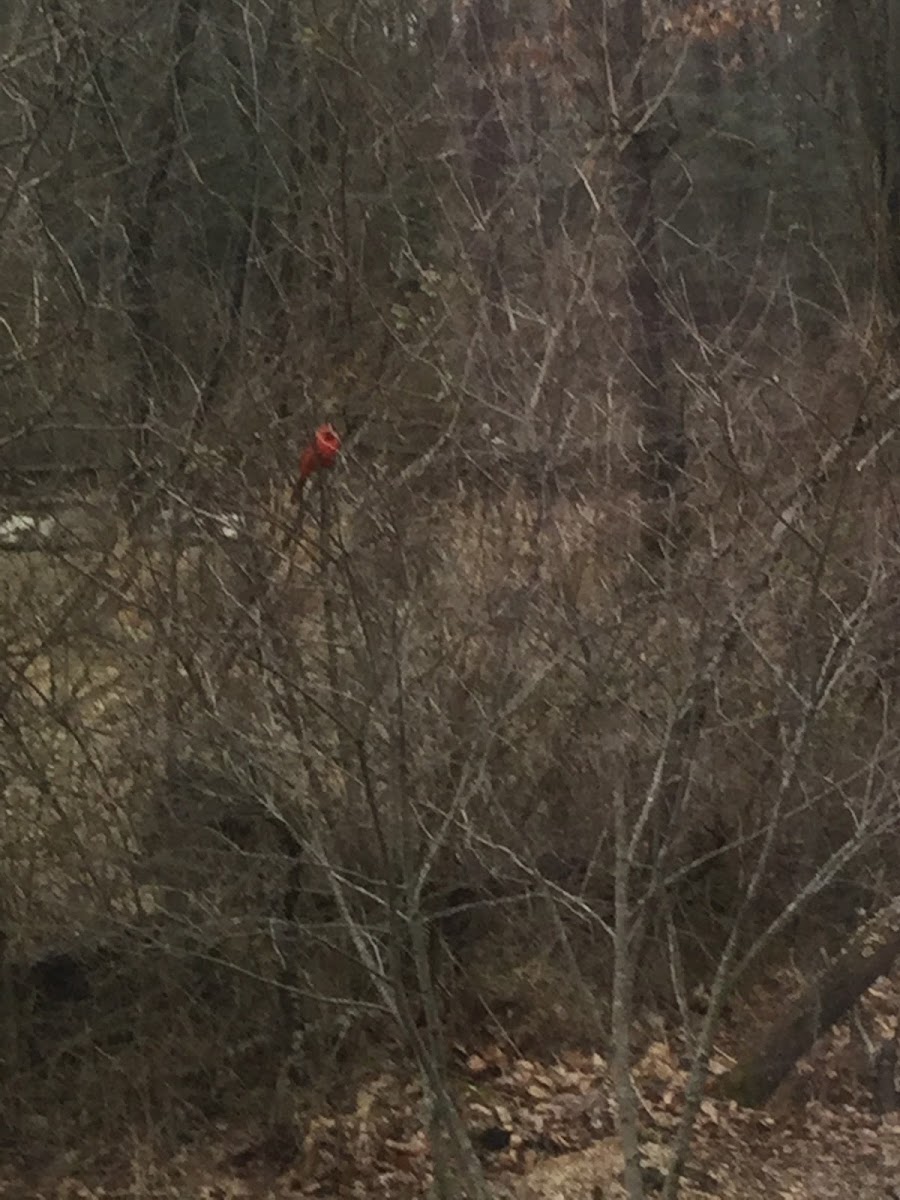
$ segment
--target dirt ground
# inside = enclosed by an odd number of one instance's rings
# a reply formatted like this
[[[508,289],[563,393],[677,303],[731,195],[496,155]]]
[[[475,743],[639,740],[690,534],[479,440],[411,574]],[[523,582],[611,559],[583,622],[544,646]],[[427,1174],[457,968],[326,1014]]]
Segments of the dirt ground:
[[[355,1110],[316,1116],[303,1122],[304,1137],[222,1129],[171,1157],[155,1156],[138,1143],[127,1154],[88,1163],[77,1152],[38,1172],[11,1166],[0,1175],[0,1196],[13,1200],[284,1200],[314,1196],[323,1200],[412,1200],[427,1196],[431,1175],[421,1092],[415,1081],[396,1073],[374,1077],[358,1090]],[[694,1146],[681,1194],[687,1200],[900,1200],[900,1113],[875,1114],[862,1077],[849,1078],[846,1031],[836,1030],[763,1111],[740,1110],[731,1102],[703,1100]],[[496,1045],[473,1051],[458,1047],[457,1099],[496,1200],[617,1200],[625,1196],[607,1065],[601,1055],[564,1050],[545,1063],[516,1057]],[[679,1046],[662,1037],[649,1043],[634,1073],[642,1108],[642,1156],[648,1197],[659,1193],[667,1165],[667,1144],[679,1121],[686,1078]],[[724,1070],[728,1058],[719,1057],[713,1069]]]

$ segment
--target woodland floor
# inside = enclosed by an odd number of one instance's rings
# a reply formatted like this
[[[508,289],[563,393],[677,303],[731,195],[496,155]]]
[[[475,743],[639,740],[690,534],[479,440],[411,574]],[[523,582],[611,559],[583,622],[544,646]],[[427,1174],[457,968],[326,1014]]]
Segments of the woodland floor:
[[[353,1110],[320,1114],[303,1123],[308,1132],[301,1147],[225,1127],[211,1132],[208,1140],[162,1162],[139,1150],[115,1163],[74,1155],[36,1173],[11,1166],[0,1172],[0,1196],[13,1200],[280,1200],[308,1196],[324,1200],[415,1200],[428,1194],[430,1164],[418,1085],[398,1072],[371,1078],[359,1089]],[[725,1200],[900,1200],[900,1113],[877,1115],[854,1033],[844,1025],[826,1036],[763,1111],[740,1110],[728,1102],[704,1099],[682,1195],[687,1200],[716,1197]],[[617,1200],[624,1195],[613,1125],[609,1071],[602,1055],[563,1049],[542,1063],[497,1045],[455,1046],[457,1097],[497,1200]],[[648,1197],[658,1192],[666,1162],[665,1145],[678,1121],[686,1075],[680,1042],[653,1021],[643,1032],[643,1053],[634,1074],[643,1109],[643,1148]],[[856,1015],[878,1037],[894,1031],[900,1004],[900,979],[878,981]],[[712,1064],[718,1074],[731,1063],[726,1037]],[[747,997],[759,1016],[765,996]]]
[[[428,1194],[430,1162],[418,1083],[398,1072],[368,1078],[347,1111],[325,1111],[319,1102],[296,1115],[301,1144],[287,1144],[248,1128],[211,1128],[205,1140],[163,1160],[138,1144],[128,1150],[87,1147],[38,1166],[0,1161],[0,1200],[285,1200],[307,1196],[321,1200],[418,1200]],[[704,1098],[682,1197],[729,1200],[900,1200],[900,1113],[877,1115],[858,1046],[846,1024],[827,1035],[763,1111],[741,1110],[727,1102]],[[623,1195],[608,1065],[602,1055],[569,1048],[561,1038],[541,1055],[517,1053],[511,1046],[479,1042],[455,1047],[457,1099],[497,1200],[616,1200]],[[679,1120],[686,1077],[683,1039],[659,1023],[635,1032],[642,1051],[634,1077],[642,1103],[643,1145],[649,1197],[666,1169],[666,1147]],[[878,1037],[893,1036],[900,1011],[900,974],[872,988],[863,1006],[865,1020]],[[747,1029],[775,1014],[790,990],[785,985],[765,995],[747,996],[744,1010],[732,1014],[733,1027]],[[712,1068],[725,1071],[736,1048],[726,1034],[721,1040]],[[140,635],[141,609],[133,621],[121,619],[120,638]]]

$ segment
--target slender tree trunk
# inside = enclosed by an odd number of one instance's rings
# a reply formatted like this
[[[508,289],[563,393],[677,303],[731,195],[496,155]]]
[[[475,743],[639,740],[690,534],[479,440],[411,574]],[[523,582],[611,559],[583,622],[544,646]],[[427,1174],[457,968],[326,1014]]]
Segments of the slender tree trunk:
[[[612,1065],[616,1102],[616,1124],[624,1159],[624,1181],[629,1200],[643,1200],[644,1195],[639,1142],[639,1107],[631,1071],[632,1065],[631,1029],[634,1016],[633,1001],[634,968],[633,919],[631,900],[631,880],[626,802],[623,789],[617,788],[614,795],[615,845],[615,922],[611,1036],[612,1052]]]
[[[833,46],[841,48],[852,85],[860,118],[874,161],[877,190],[872,207],[877,213],[876,219],[870,222],[868,210],[865,215],[872,231],[879,257],[882,295],[892,315],[900,319],[900,0],[882,0],[877,4],[865,5],[856,0],[833,0],[829,15],[829,28],[833,28]]]
[[[696,50],[698,61],[698,68],[696,89],[703,106],[699,114],[699,121],[709,129],[715,125],[717,109],[721,101],[723,78],[722,67],[718,44],[713,38],[703,38],[698,40]]]
[[[843,1017],[858,999],[880,976],[889,972],[900,951],[900,902],[899,898],[880,911],[856,932],[838,958],[811,984],[782,1017],[755,1044],[751,1053],[717,1081],[717,1092],[744,1105],[757,1106],[766,1102],[800,1057],[811,1049],[815,1042]]]
[[[884,168],[882,184],[883,192],[885,235],[884,268],[887,276],[885,290],[894,315],[900,317],[900,139],[900,50],[900,0],[886,0],[887,14],[887,30],[885,94],[886,100],[885,134],[883,154]]]
[[[660,286],[661,264],[658,240],[658,223],[654,198],[654,172],[658,160],[650,137],[633,136],[624,151],[624,165],[627,175],[628,198],[624,218],[625,233],[631,245],[631,261],[628,276],[628,289],[635,316],[632,356],[637,377],[642,429],[642,486],[645,504],[643,541],[648,560],[668,558],[676,542],[677,526],[676,489],[685,467],[685,441],[681,407],[672,393],[667,376],[665,354],[666,312]],[[632,127],[644,115],[645,107],[643,0],[625,0],[623,11],[623,40],[626,58],[624,77],[629,82],[623,108]]]
[[[171,68],[167,85],[168,95],[158,117],[158,131],[152,159],[153,167],[141,199],[134,209],[127,227],[129,250],[128,277],[130,296],[130,320],[140,354],[131,413],[134,436],[130,477],[131,488],[142,487],[148,472],[150,456],[150,425],[153,409],[153,394],[158,388],[164,348],[161,343],[153,265],[156,249],[157,223],[178,141],[181,101],[185,88],[190,55],[198,28],[200,8],[193,0],[176,0]]]
[[[499,104],[498,88],[499,84],[495,67],[497,46],[500,34],[500,19],[497,0],[474,0],[469,8],[465,33],[465,49],[467,61],[477,80],[472,93],[468,135],[472,192],[476,207],[476,216],[480,225],[473,247],[473,254],[485,297],[491,309],[491,323],[495,328],[501,315],[499,302],[502,290],[503,242],[497,227],[498,208],[510,155],[510,147]]]

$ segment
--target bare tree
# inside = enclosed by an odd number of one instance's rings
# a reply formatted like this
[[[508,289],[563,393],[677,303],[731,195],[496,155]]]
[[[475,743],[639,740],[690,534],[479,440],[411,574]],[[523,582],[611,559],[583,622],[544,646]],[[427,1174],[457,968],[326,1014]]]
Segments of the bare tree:
[[[644,522],[644,546],[653,558],[668,557],[679,538],[678,528],[683,516],[677,509],[677,488],[686,464],[686,445],[683,416],[672,387],[666,360],[666,333],[669,320],[662,294],[662,260],[660,255],[657,205],[654,195],[654,177],[661,158],[671,147],[653,134],[661,132],[669,136],[660,117],[660,101],[648,91],[645,78],[647,49],[643,0],[629,0],[622,7],[623,62],[608,67],[623,83],[618,112],[612,113],[626,139],[623,154],[626,196],[623,229],[630,246],[631,263],[626,286],[635,311],[633,360],[640,399],[644,487],[648,510]]]
[[[806,156],[825,120],[798,86],[797,47],[756,7],[720,21],[703,6],[660,14],[644,5],[352,4],[184,3],[167,6],[14,6],[3,18],[3,115],[15,132],[0,147],[0,256],[8,285],[0,315],[3,637],[0,655],[0,765],[7,791],[2,1085],[16,1135],[28,1136],[28,1110],[55,1113],[59,1140],[84,1137],[88,1112],[108,1139],[134,1127],[176,1142],[193,1120],[265,1126],[284,1166],[298,1161],[322,1092],[352,1109],[360,1064],[408,1062],[430,1148],[420,1172],[440,1197],[487,1195],[491,1171],[474,1151],[451,1047],[539,1028],[548,1058],[578,1033],[606,1050],[630,1196],[643,1196],[644,1100],[638,1061],[650,1015],[689,1061],[663,1191],[672,1200],[689,1161],[716,1040],[733,999],[777,958],[789,929],[811,961],[845,942],[813,919],[854,887],[883,909],[895,894],[897,559],[891,505],[898,404],[892,358],[845,180],[823,192]],[[294,488],[298,457],[325,420],[342,435],[337,463]],[[782,1069],[810,1043],[812,1000],[774,1041]],[[144,486],[130,520],[112,516],[126,458]],[[812,990],[836,1020],[850,991],[828,974]],[[790,37],[820,36],[819,16],[794,15]]]

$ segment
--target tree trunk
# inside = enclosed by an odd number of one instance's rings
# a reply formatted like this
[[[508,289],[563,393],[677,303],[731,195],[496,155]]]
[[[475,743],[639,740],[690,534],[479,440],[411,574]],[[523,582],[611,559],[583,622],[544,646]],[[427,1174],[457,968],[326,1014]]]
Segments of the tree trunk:
[[[496,0],[474,0],[469,9],[465,33],[465,52],[469,67],[477,80],[472,95],[468,137],[472,191],[480,226],[472,249],[484,295],[491,308],[491,323],[495,328],[501,315],[499,303],[502,291],[502,239],[497,227],[498,208],[510,155],[510,146],[499,103],[496,55],[500,32],[500,18]]]
[[[158,366],[161,361],[157,306],[153,274],[158,213],[164,198],[170,170],[177,146],[182,95],[185,86],[189,54],[196,36],[200,12],[199,5],[186,0],[177,0],[174,16],[174,31],[167,99],[159,115],[156,145],[152,156],[153,168],[141,199],[132,212],[127,229],[129,252],[128,275],[131,299],[130,318],[140,356],[131,414],[134,436],[130,485],[139,488],[146,477],[149,462],[152,395],[158,384]]]
[[[895,317],[900,316],[900,0],[887,0],[887,54],[885,88],[887,110],[885,116],[885,135],[883,153],[883,176],[882,181],[885,231],[884,268],[887,274],[885,291]]]
[[[771,1096],[799,1058],[810,1050],[816,1041],[844,1016],[860,996],[882,975],[888,972],[900,951],[900,900],[899,896],[858,930],[840,955],[803,993],[791,1006],[783,1018],[770,1028],[754,1051],[718,1080],[716,1090],[721,1095],[751,1107],[763,1105]]]
[[[830,15],[834,45],[842,47],[863,129],[874,161],[878,192],[872,206],[877,214],[874,222],[870,222],[879,259],[882,295],[893,316],[900,317],[900,0],[888,0],[876,5],[862,5],[856,0],[833,0]]]
[[[669,557],[677,534],[676,487],[684,471],[686,450],[681,410],[668,385],[665,356],[665,336],[666,313],[660,286],[661,263],[653,183],[658,156],[649,129],[631,138],[624,152],[624,166],[627,173],[628,200],[624,217],[624,230],[632,248],[627,284],[635,315],[632,358],[636,370],[642,426],[642,488],[645,506],[643,533],[644,549],[650,561]],[[643,0],[627,0],[623,12],[623,38],[626,60],[625,78],[631,80],[623,109],[632,128],[645,114]]]

